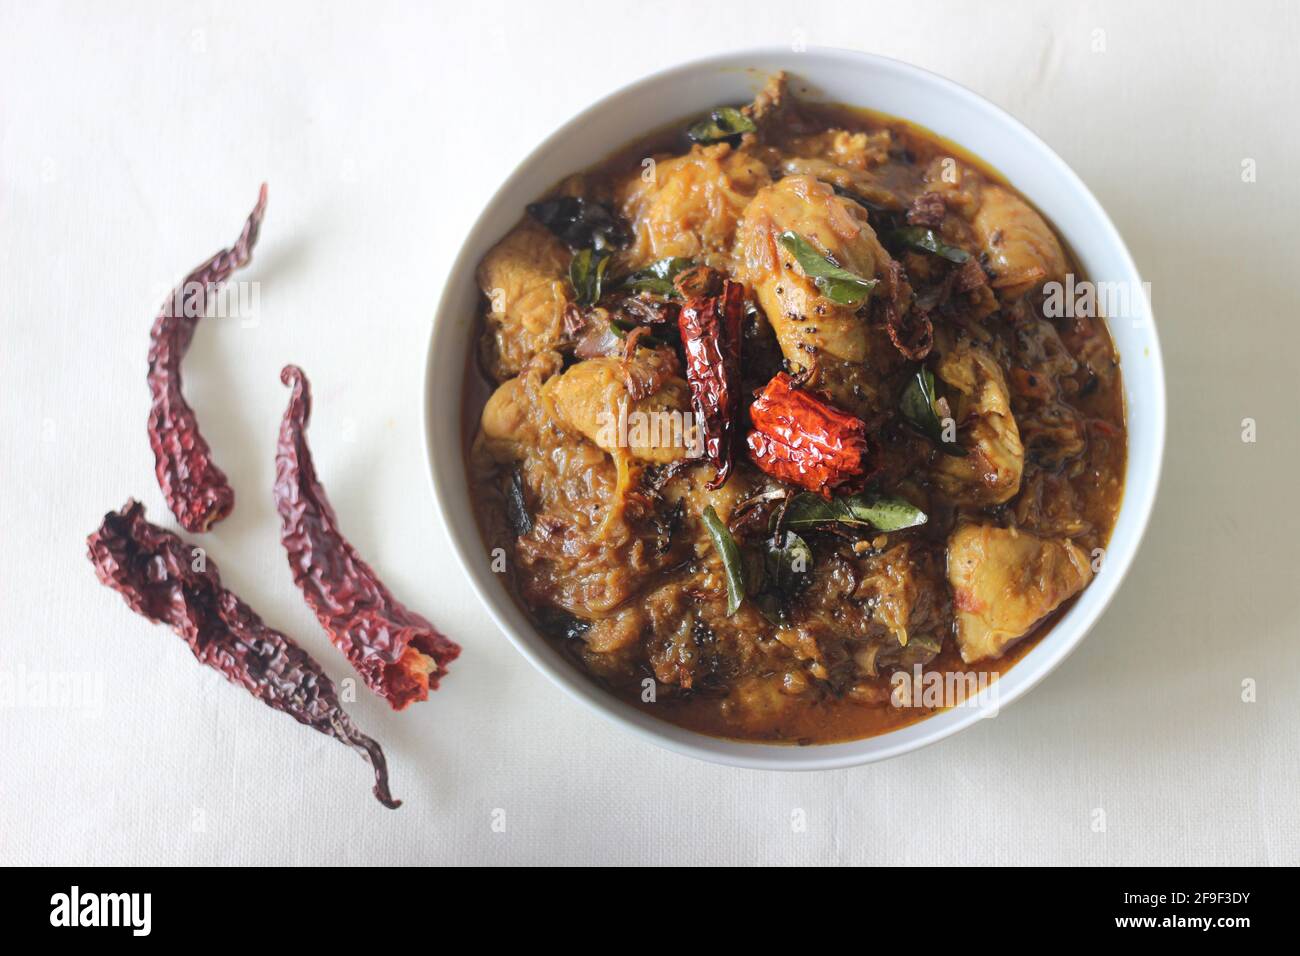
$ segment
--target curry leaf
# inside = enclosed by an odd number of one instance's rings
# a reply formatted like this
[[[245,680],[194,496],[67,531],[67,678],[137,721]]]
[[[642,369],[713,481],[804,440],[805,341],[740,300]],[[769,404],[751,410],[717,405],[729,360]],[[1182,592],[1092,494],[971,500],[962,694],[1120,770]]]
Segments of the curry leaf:
[[[644,326],[628,320],[615,316],[609,319],[609,330],[620,339],[626,339],[631,332],[638,328],[650,330],[654,326]],[[652,349],[657,348],[669,347],[670,343],[662,337],[651,332],[646,332],[637,341],[637,345]]]
[[[723,106],[714,110],[709,117],[694,124],[688,128],[687,135],[693,142],[706,144],[738,139],[743,133],[756,131],[756,127],[752,120],[736,108]]]
[[[807,543],[795,532],[787,530],[772,536],[768,541],[765,559],[765,566],[768,582],[783,595],[790,596],[797,590],[813,567],[813,553]]]
[[[514,534],[518,537],[529,534],[533,527],[533,521],[527,505],[522,474],[517,467],[512,473],[507,489],[506,502],[506,513],[508,521]]]
[[[937,443],[944,452],[957,457],[966,457],[966,450],[955,441],[949,441],[945,438],[944,418],[939,412],[933,374],[923,366],[917,372],[904,391],[900,404],[903,417],[922,433]]]
[[[601,296],[603,275],[609,260],[609,254],[591,249],[584,249],[574,255],[571,261],[569,273],[570,281],[575,293],[575,301],[580,306],[590,306],[598,302]]]
[[[539,623],[545,633],[567,640],[577,640],[583,638],[592,625],[592,622],[577,617],[567,612],[552,608],[539,611]]]
[[[692,259],[685,257],[668,257],[657,261],[625,277],[622,282],[622,286],[634,292],[647,292],[668,297],[676,294],[672,281],[680,272],[694,264]]]
[[[936,398],[933,374],[927,368],[920,368],[904,391],[901,401],[901,411],[906,419],[926,435],[937,440],[941,440],[942,432],[941,420],[935,407]]]
[[[804,492],[795,496],[785,508],[780,520],[781,528],[813,528],[835,525],[863,529],[868,528],[886,532],[897,531],[926,524],[928,516],[922,511],[901,498],[883,497],[870,502],[865,495],[838,497],[827,500],[816,494]]]
[[[769,591],[758,595],[752,599],[755,606],[767,622],[775,626],[781,626],[789,623],[789,611],[785,601],[779,593]]]
[[[932,253],[957,264],[966,262],[970,257],[969,253],[940,239],[932,229],[920,226],[907,226],[895,230],[891,235],[892,242]]]
[[[791,531],[777,531],[766,540],[763,553],[755,556],[758,560],[747,564],[747,594],[757,609],[767,621],[775,626],[788,625],[790,618],[790,606],[805,582],[812,568],[813,552],[803,538]]]
[[[578,197],[561,196],[531,204],[526,207],[527,213],[565,242],[572,251],[589,247],[599,251],[626,244],[629,238],[626,229],[607,207],[599,203]]]
[[[745,597],[745,570],[738,546],[724,522],[720,519],[712,505],[707,505],[703,512],[703,519],[713,544],[722,560],[728,591],[727,615],[731,616],[738,610]]]
[[[858,305],[878,286],[879,280],[873,279],[869,280],[839,266],[826,256],[817,251],[807,240],[792,231],[785,231],[778,237],[781,244],[796,260],[805,274],[812,279],[819,290],[825,297],[838,304],[845,305]]]

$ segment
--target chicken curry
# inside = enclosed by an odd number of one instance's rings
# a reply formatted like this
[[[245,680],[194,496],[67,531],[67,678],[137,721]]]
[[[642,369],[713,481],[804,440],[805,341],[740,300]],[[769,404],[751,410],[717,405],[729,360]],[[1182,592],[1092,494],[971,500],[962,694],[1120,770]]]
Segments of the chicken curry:
[[[469,465],[487,551],[538,628],[595,681],[635,706],[698,732],[756,741],[822,743],[870,736],[913,722],[943,705],[898,700],[896,673],[999,674],[1038,640],[1093,577],[1119,508],[1127,446],[1120,369],[1102,318],[1048,315],[1046,289],[1078,270],[1053,228],[1009,183],[954,145],[901,120],[799,99],[781,74],[746,107],[722,107],[691,125],[648,136],[540,198],[477,268],[485,304],[476,360],[486,384],[469,440]]]

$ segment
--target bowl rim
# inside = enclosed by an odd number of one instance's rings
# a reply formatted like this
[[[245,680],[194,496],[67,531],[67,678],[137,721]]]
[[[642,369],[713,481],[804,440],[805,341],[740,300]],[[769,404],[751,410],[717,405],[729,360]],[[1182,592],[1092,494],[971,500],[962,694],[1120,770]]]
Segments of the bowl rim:
[[[421,424],[424,435],[426,468],[435,505],[463,574],[495,625],[529,663],[572,698],[636,736],[662,748],[711,763],[757,770],[808,771],[840,769],[884,760],[937,743],[970,727],[982,717],[980,706],[957,708],[957,717],[941,723],[942,712],[876,736],[811,747],[714,737],[690,731],[638,710],[600,688],[567,661],[554,662],[542,656],[511,626],[497,602],[514,600],[503,590],[491,595],[470,568],[479,558],[453,529],[451,493],[440,481],[433,439],[433,410],[435,352],[441,327],[455,320],[447,313],[455,279],[478,265],[469,261],[475,236],[487,215],[536,161],[559,141],[579,131],[586,121],[610,102],[684,74],[731,69],[753,69],[753,62],[791,56],[790,47],[741,48],[690,60],[651,73],[606,93],[556,128],[522,158],[492,194],[465,235],[438,300],[430,330],[421,391]],[[1082,643],[1113,601],[1142,545],[1154,506],[1163,466],[1166,437],[1166,388],[1162,356],[1151,303],[1147,300],[1138,304],[1149,333],[1144,374],[1151,377],[1156,401],[1148,410],[1155,439],[1151,463],[1139,487],[1131,487],[1128,474],[1115,527],[1129,510],[1133,524],[1132,546],[1116,556],[1106,552],[1107,583],[1100,600],[1075,636],[1036,658],[1031,672],[1023,659],[1006,672],[1028,674],[1004,694],[998,687],[996,707],[1000,709],[1025,695],[1063,662]],[[1103,207],[1079,176],[1046,142],[1013,115],[961,84],[920,66],[879,54],[828,46],[810,45],[796,54],[802,58],[873,63],[934,87],[999,120],[1030,142],[1072,187],[1104,233],[1103,239],[1128,273],[1141,284],[1141,275],[1126,244]],[[832,752],[839,747],[876,741],[871,750]],[[457,388],[457,412],[460,416],[463,389]],[[910,730],[910,739],[891,740]]]

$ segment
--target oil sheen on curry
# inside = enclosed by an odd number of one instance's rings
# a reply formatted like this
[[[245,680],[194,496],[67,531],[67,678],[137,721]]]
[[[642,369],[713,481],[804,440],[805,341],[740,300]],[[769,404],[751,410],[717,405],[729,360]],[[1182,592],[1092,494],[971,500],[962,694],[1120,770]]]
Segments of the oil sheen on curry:
[[[1049,316],[1050,293],[1076,266],[1054,229],[1010,185],[961,149],[901,120],[803,101],[779,75],[753,101],[647,136],[533,202],[477,268],[484,299],[477,363],[488,383],[470,443],[469,464],[488,556],[539,629],[599,686],[652,714],[703,733],[758,742],[823,743],[872,736],[934,712],[936,700],[903,693],[899,674],[995,678],[1040,638],[1090,581],[1120,506],[1126,442],[1120,368],[1103,319]]]

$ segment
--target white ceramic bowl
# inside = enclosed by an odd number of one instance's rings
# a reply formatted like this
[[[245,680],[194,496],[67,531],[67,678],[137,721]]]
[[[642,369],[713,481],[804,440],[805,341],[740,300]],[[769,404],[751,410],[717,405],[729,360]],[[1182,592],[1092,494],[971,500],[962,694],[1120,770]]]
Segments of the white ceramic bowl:
[[[783,68],[819,99],[872,109],[912,121],[959,144],[993,166],[1042,210],[1069,244],[1088,278],[1142,287],[1136,268],[1112,222],[1082,182],[1050,148],[1011,116],[965,88],[919,68],[873,55],[822,48],[799,52],[766,49],[715,56],[658,73],[607,96],[568,122],[535,149],[493,196],[466,239],[441,298],[431,336],[423,395],[427,452],[434,496],[465,573],[496,623],[528,660],[568,693],[642,738],[680,753],[719,763],[762,769],[833,769],[887,758],[939,741],[981,718],[979,708],[965,707],[945,711],[899,730],[853,742],[807,747],[758,744],[712,738],[676,727],[620,701],[596,686],[536,632],[491,568],[476,525],[462,451],[462,385],[481,302],[473,277],[478,260],[518,221],[525,207],[560,180],[647,132],[718,105],[748,101],[767,75]],[[1165,389],[1159,346],[1148,302],[1142,298],[1127,315],[1110,317],[1110,328],[1121,357],[1128,420],[1129,450],[1123,503],[1101,572],[1053,629],[996,683],[998,707],[1007,706],[1057,666],[1079,643],[1110,602],[1134,558],[1151,511],[1159,477],[1165,433]]]

